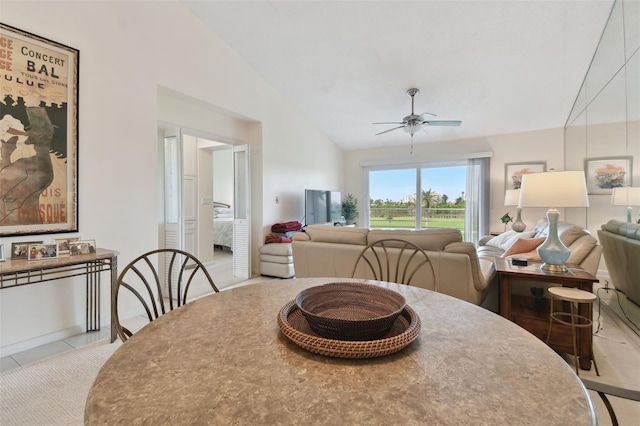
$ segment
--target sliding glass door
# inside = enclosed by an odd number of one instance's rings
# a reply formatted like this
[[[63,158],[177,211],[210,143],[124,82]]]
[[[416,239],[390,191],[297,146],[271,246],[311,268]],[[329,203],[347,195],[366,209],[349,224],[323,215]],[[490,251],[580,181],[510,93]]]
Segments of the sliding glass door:
[[[488,209],[488,181],[477,178],[474,160],[405,167],[395,167],[391,166],[367,168],[368,193],[370,198],[364,204],[368,206],[368,227],[393,229],[455,228],[461,231],[466,241],[476,241],[485,226],[478,223],[480,218],[484,218]]]

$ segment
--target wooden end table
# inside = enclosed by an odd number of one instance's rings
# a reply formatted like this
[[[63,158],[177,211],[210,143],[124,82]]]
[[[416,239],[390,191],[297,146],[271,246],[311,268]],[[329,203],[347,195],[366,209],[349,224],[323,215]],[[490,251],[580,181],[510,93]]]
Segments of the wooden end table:
[[[512,285],[529,286],[537,284],[557,284],[567,287],[572,287],[587,291],[593,292],[593,283],[599,281],[596,277],[574,264],[566,264],[568,271],[563,273],[547,271],[540,269],[541,263],[531,262],[526,266],[513,266],[509,258],[495,258],[496,271],[499,278],[499,294],[500,304],[499,311],[502,316],[514,322],[540,339],[546,341],[548,331],[550,310],[546,299],[547,305],[537,306],[534,296],[516,295],[511,295]],[[567,326],[554,327],[549,344],[553,349],[563,352],[573,354],[573,349],[571,329]],[[591,346],[592,332],[591,328],[584,328],[579,331],[579,356],[581,370],[591,370]],[[590,319],[592,318],[592,311],[587,304],[581,304],[578,313]],[[559,304],[556,310],[563,308]]]

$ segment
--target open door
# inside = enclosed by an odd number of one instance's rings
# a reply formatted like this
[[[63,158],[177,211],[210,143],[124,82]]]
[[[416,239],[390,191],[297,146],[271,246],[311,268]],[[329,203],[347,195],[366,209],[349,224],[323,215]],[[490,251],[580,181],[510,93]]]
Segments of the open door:
[[[234,244],[233,273],[235,277],[247,279],[251,276],[250,239],[250,186],[249,149],[248,145],[233,146],[234,158],[234,224],[233,233]]]

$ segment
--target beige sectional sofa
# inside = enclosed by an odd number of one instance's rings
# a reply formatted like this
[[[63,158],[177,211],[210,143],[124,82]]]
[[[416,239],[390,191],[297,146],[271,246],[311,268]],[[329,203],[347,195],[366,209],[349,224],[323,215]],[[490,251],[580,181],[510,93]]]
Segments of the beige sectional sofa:
[[[614,287],[624,293],[628,298],[640,306],[640,224],[623,222],[618,220],[610,220],[597,231],[599,240],[603,247],[603,253],[605,262]]]
[[[558,222],[558,234],[561,241],[572,251],[567,263],[577,264],[582,268],[594,275],[597,273],[602,251],[602,246],[598,244],[598,240],[586,229],[577,225],[565,222]],[[513,247],[515,240],[522,238],[542,241],[548,234],[548,223],[546,219],[542,219],[529,230],[519,233],[511,230],[494,237],[490,236],[482,237],[479,242],[478,256],[483,257],[492,256],[496,257],[503,256],[506,251]],[[526,252],[514,252],[509,255],[526,258],[532,261],[540,261],[535,248]]]
[[[337,227],[322,225],[314,225],[305,227],[305,232],[299,232],[293,235],[292,248],[296,277],[350,277],[359,254],[368,244],[383,239],[396,238],[411,241],[427,252],[434,269],[435,280],[425,272],[423,276],[414,278],[412,284],[442,293],[479,305],[483,302],[496,275],[492,258],[478,258],[474,243],[462,242],[462,236],[459,230],[447,228],[434,228],[422,230],[371,230],[363,228]],[[356,272],[356,278],[371,278],[364,270]]]

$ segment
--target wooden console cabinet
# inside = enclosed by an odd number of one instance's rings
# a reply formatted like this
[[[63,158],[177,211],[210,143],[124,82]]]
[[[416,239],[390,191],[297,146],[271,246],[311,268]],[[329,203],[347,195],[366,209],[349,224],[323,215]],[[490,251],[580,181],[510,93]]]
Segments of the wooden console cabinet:
[[[519,285],[529,287],[538,284],[555,284],[567,287],[573,287],[592,292],[594,282],[599,281],[596,277],[572,264],[567,264],[569,271],[565,273],[548,272],[540,269],[541,264],[531,262],[526,267],[514,266],[507,258],[495,258],[495,265],[499,280],[500,314],[530,332],[543,341],[546,341],[549,325],[550,310],[548,305],[549,299],[545,298],[546,304],[537,307],[535,298],[531,296],[512,294],[512,289]],[[555,323],[549,345],[556,350],[566,353],[573,353],[572,333],[570,327]],[[591,358],[592,330],[588,328],[578,329],[578,348],[581,368],[588,371],[591,366]],[[578,313],[588,318],[592,319],[592,311],[587,304],[581,304]],[[562,310],[569,311],[568,305],[562,306],[563,302],[557,301],[554,310]]]

